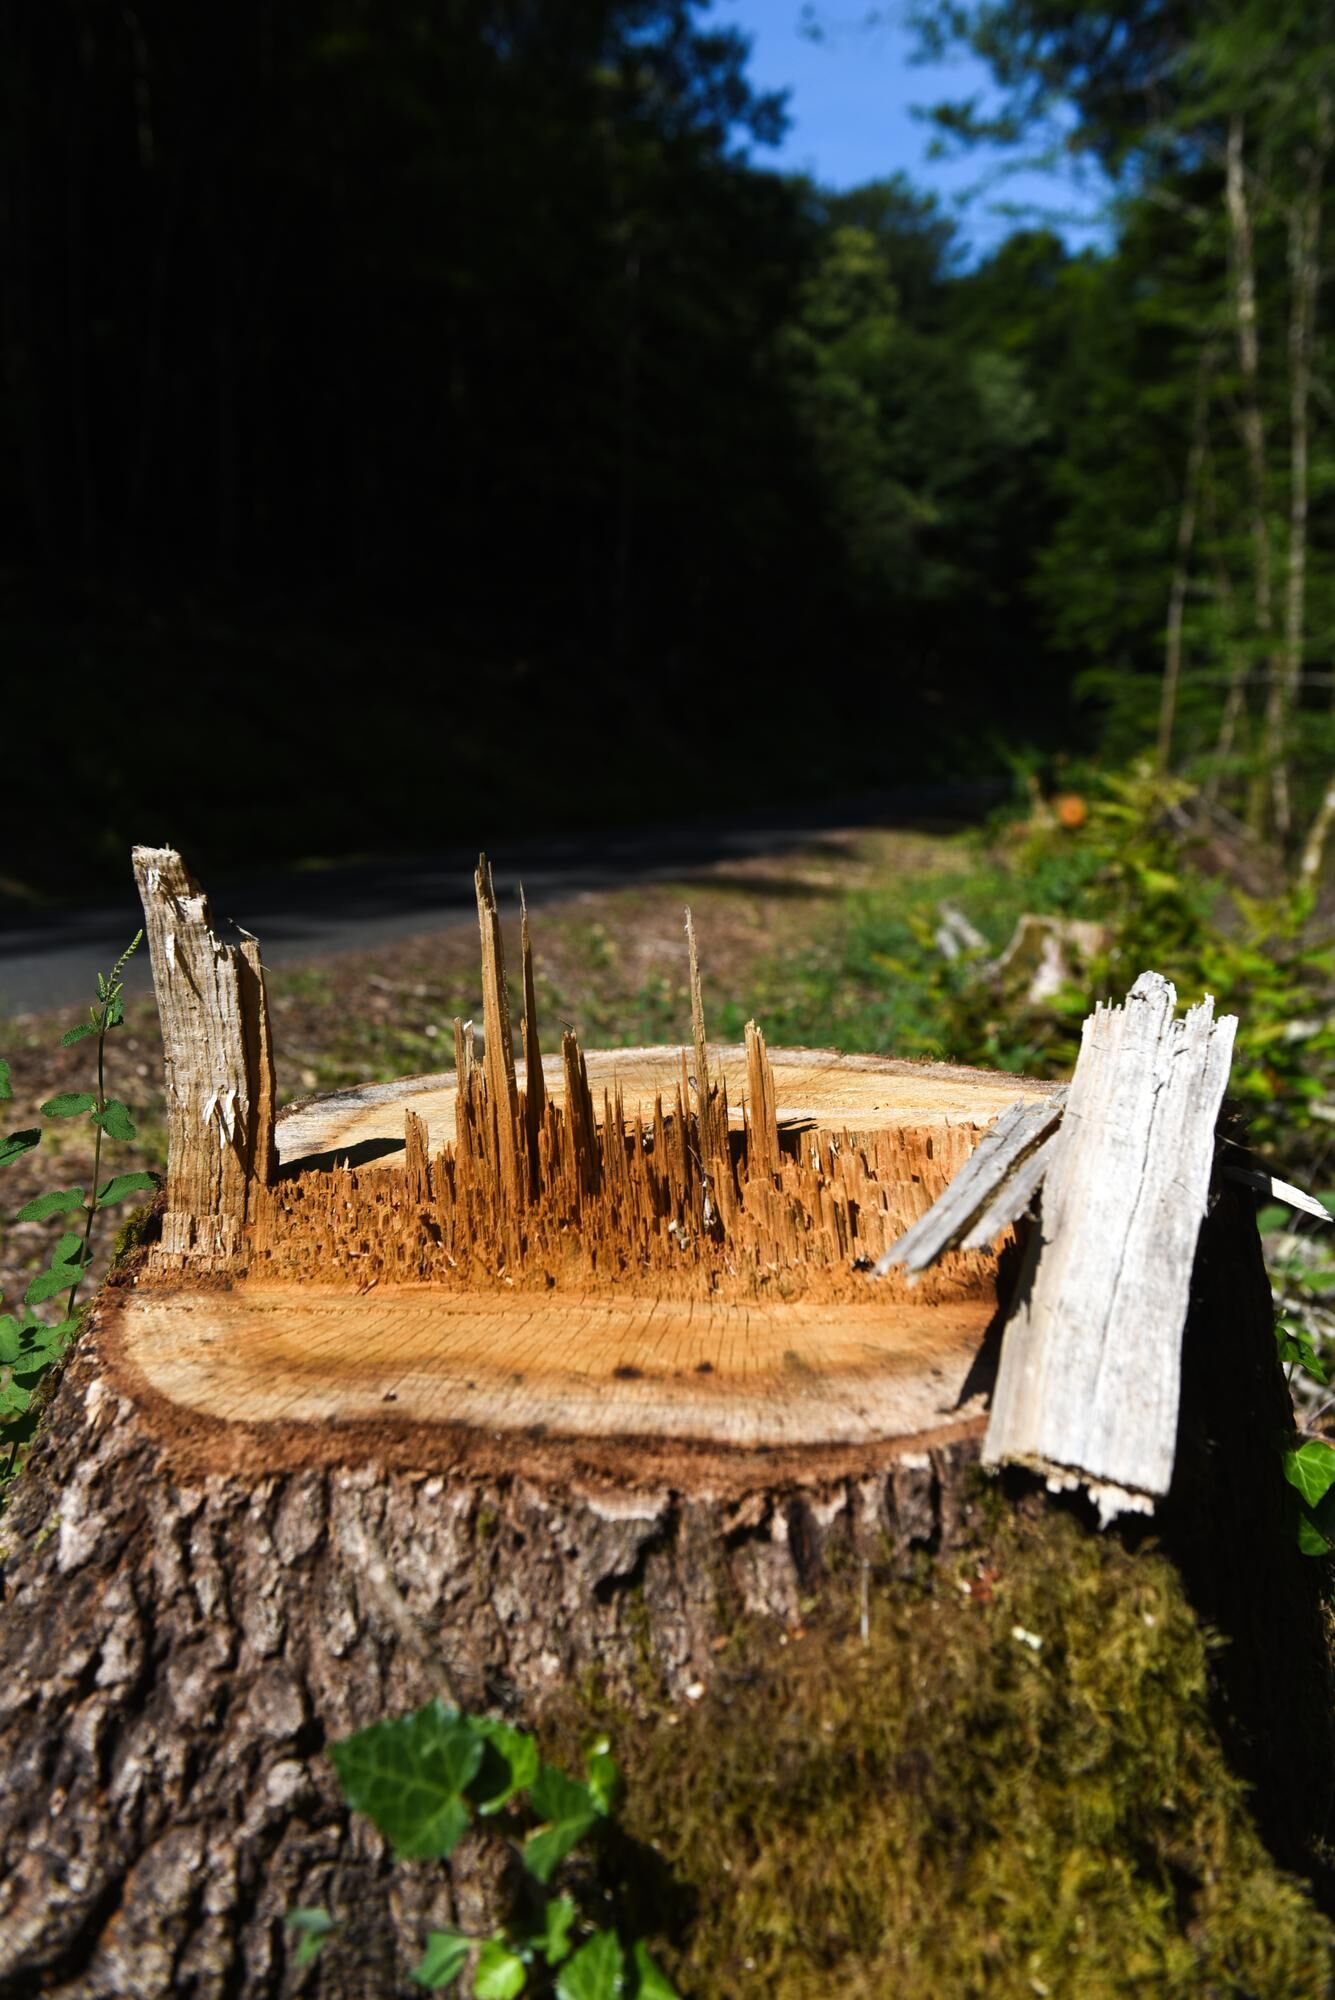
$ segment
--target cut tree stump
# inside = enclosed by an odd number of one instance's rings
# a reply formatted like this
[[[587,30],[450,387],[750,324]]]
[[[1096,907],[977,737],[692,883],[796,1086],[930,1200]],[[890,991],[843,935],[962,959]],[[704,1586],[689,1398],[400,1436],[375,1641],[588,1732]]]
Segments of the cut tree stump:
[[[692,936],[693,1033],[689,1046],[584,1054],[572,1034],[543,1056],[525,914],[522,1046],[512,1037],[499,917],[485,861],[477,877],[485,994],[483,1045],[456,1023],[456,1071],[312,1099],[273,1118],[262,970],[214,936],[205,900],[171,850],[136,850],[167,1049],[172,1152],[158,1232],[108,1285],[65,1373],[8,1515],[0,1638],[0,1991],[90,2000],[173,1994],[247,2000],[297,1991],[360,2000],[405,1992],[429,1923],[494,1921],[497,1887],[468,1840],[440,1870],[395,1863],[365,1821],[349,1821],[322,1749],[329,1740],[441,1693],[464,1706],[531,1720],[554,1695],[589,1682],[624,1704],[695,1699],[739,1617],[799,1629],[834,1570],[861,1563],[890,1579],[976,1530],[977,1464],[1017,1247],[1008,1228],[989,1246],[946,1250],[926,1272],[872,1277],[877,1261],[932,1207],[996,1121],[1018,1105],[1030,1158],[1060,1101],[1048,1085],[948,1066],[767,1048],[754,1026],[737,1049],[707,1042]],[[313,1903],[357,1912],[347,1938],[299,1973],[283,1913]],[[1254,1283],[1231,1331],[1274,1392],[1274,1353]],[[1311,1610],[1282,1555],[1275,1565],[1300,1629]],[[1255,1254],[1204,1231],[1212,1258]]]

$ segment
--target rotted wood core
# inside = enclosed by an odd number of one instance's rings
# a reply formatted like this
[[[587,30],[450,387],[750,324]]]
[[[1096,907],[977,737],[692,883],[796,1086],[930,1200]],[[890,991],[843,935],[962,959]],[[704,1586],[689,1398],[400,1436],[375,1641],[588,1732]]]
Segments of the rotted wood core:
[[[278,1171],[248,1183],[232,1251],[201,1261],[181,1249],[181,1233],[152,1253],[146,1280],[124,1307],[124,1353],[152,1389],[177,1404],[232,1421],[395,1418],[588,1437],[628,1434],[727,1444],[797,1445],[917,1436],[958,1419],[996,1303],[997,1245],[949,1253],[920,1278],[870,1275],[883,1252],[931,1206],[1005,1107],[1045,1096],[1045,1085],[954,1067],[768,1047],[753,1022],[741,1047],[721,1048],[707,1040],[695,932],[687,915],[692,1027],[690,1046],[586,1053],[567,1029],[558,1054],[542,1055],[528,910],[522,911],[522,1056],[512,1031],[499,910],[485,857],[476,874],[484,997],[482,1049],[470,1023],[455,1022],[455,1072],[361,1088],[294,1107],[277,1120]]]

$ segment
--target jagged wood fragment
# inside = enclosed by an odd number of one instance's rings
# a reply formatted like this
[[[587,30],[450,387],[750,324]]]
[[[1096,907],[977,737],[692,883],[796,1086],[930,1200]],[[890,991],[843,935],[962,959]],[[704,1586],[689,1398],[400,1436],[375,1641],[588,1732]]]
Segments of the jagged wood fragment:
[[[134,870],[143,907],[164,1046],[169,1142],[167,1205],[161,1243],[154,1253],[156,1268],[179,1268],[186,1261],[199,1270],[232,1258],[242,1239],[252,1188],[271,1181],[274,1170],[274,1077],[262,965],[254,942],[226,946],[213,930],[207,899],[174,849],[135,847]]]
[[[1049,1166],[1060,1129],[1059,1125],[1036,1149],[1023,1159],[978,1218],[959,1246],[963,1250],[983,1250],[994,1244],[1003,1231],[1033,1211],[1033,1206]]]
[[[1058,1484],[1087,1484],[1105,1519],[1120,1511],[1148,1511],[1168,1490],[1173,1468],[1179,1404],[1181,1348],[1198,1234],[1206,1211],[1219,1111],[1228,1076],[1236,1023],[1232,1016],[1215,1021],[1209,997],[1178,1021],[1175,988],[1158,974],[1145,973],[1119,1008],[1100,1007],[1084,1023],[1081,1052],[1044,1183],[1041,1243],[1005,1336],[984,1456],[987,1463],[1018,1462],[1046,1472]]]
[[[484,1030],[483,1065],[495,1122],[495,1131],[506,1198],[513,1204],[519,1197],[518,1150],[516,1140],[517,1086],[501,927],[491,868],[485,854],[480,856],[475,878],[481,947]]]
[[[1032,1163],[1060,1123],[1066,1099],[1066,1090],[1056,1089],[1037,1102],[1020,1100],[1004,1111],[933,1206],[877,1260],[875,1275],[881,1278],[896,1264],[915,1272],[925,1269],[947,1251],[957,1247],[984,1248],[1026,1211],[1038,1184]]]
[[[543,1123],[546,1099],[538,1024],[532,949],[527,905],[521,885],[521,947],[524,1001],[522,1028],[525,1070],[525,1120],[531,1163],[536,1168],[538,1135]]]
[[[1290,1207],[1323,1222],[1330,1222],[1333,1217],[1321,1201],[1304,1190],[1273,1175],[1266,1169],[1227,1165],[1222,1170],[1227,1177]]]

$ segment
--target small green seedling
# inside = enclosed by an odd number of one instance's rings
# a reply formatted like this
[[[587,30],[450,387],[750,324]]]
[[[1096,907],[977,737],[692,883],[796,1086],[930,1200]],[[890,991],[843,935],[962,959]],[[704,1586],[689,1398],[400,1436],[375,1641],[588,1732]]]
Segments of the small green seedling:
[[[604,1737],[587,1750],[583,1780],[543,1762],[534,1738],[490,1717],[468,1715],[436,1699],[415,1713],[379,1722],[329,1747],[347,1803],[370,1818],[401,1858],[427,1860],[447,1857],[470,1826],[476,1824],[510,1847],[522,1864],[522,1890],[508,1921],[486,1938],[451,1930],[432,1930],[412,1977],[425,1990],[445,1991],[471,1966],[475,2000],[519,2000],[519,1996],[554,1996],[554,2000],[679,2000],[642,1941],[630,1942],[585,1916],[570,1893],[546,1893],[562,1862],[609,1824],[621,1790],[621,1773]],[[290,1911],[287,1924],[298,1935],[297,1962],[305,1965],[320,1951],[340,1921],[321,1908]]]
[[[135,1130],[125,1103],[106,1095],[106,1039],[124,1020],[122,971],[143,937],[141,930],[107,975],[97,974],[98,1000],[89,1010],[89,1019],[62,1035],[64,1047],[96,1037],[96,1089],[90,1092],[61,1092],[40,1107],[48,1119],[84,1118],[94,1127],[92,1191],[71,1187],[40,1194],[18,1211],[15,1220],[37,1223],[58,1216],[71,1218],[56,1240],[48,1266],[26,1288],[22,1315],[0,1314],[0,1423],[11,1431],[9,1454],[0,1475],[0,1492],[17,1471],[20,1452],[35,1428],[43,1377],[62,1359],[79,1326],[76,1299],[93,1259],[94,1227],[98,1214],[138,1192],[152,1190],[157,1183],[146,1173],[119,1174],[101,1183],[103,1141],[133,1139]],[[0,1140],[0,1166],[18,1160],[41,1143],[41,1126],[12,1132]],[[64,1294],[64,1314],[54,1323],[41,1318],[31,1309]],[[12,1098],[10,1064],[0,1058],[0,1101]]]

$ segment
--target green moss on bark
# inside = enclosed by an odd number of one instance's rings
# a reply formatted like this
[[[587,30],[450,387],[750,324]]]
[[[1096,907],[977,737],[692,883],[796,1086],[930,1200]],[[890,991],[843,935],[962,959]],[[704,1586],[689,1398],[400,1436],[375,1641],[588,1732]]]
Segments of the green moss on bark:
[[[627,1918],[670,1940],[664,1953],[685,1994],[744,2000],[1005,1996],[1246,1995],[1285,2000],[1331,1992],[1335,1936],[1303,1882],[1279,1872],[1263,1844],[1210,1714],[1208,1641],[1167,1558],[1091,1532],[1069,1511],[1033,1500],[996,1522],[965,1556],[941,1564],[920,1588],[872,1582],[869,1642],[860,1638],[857,1591],[832,1585],[819,1619],[800,1635],[744,1626],[698,1704],[614,1722],[628,1769],[627,1849],[611,1860]]]

